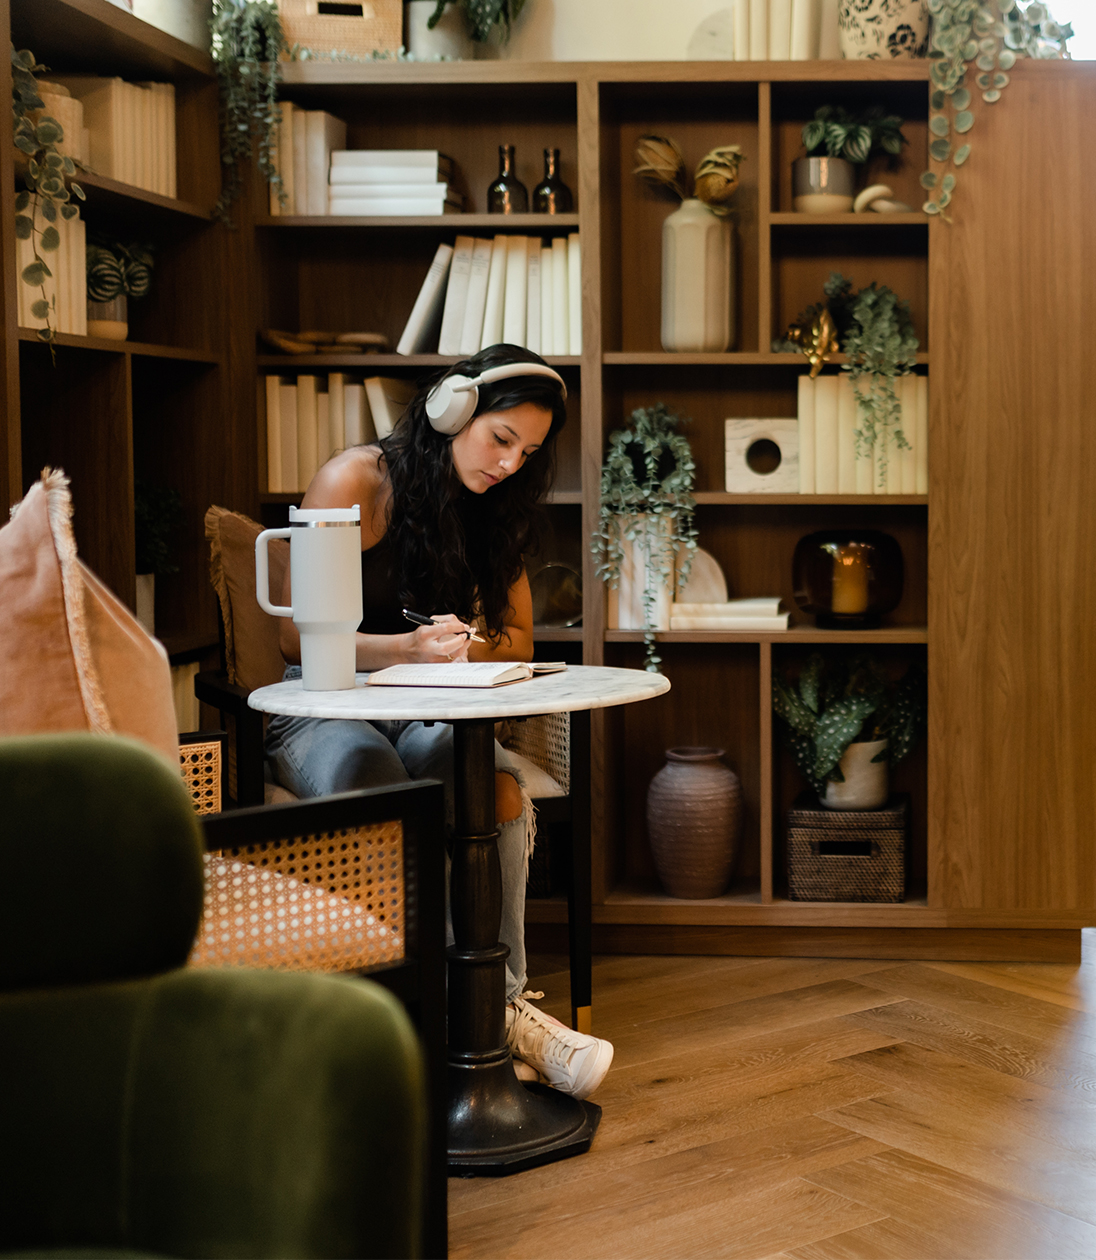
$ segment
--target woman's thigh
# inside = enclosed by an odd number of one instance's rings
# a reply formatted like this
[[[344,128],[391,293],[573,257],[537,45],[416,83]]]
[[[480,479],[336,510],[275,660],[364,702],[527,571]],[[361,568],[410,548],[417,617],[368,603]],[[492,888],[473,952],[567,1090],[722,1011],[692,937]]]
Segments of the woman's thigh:
[[[441,780],[445,786],[447,821],[451,828],[454,820],[453,793],[454,776],[453,729],[451,725],[439,722],[428,726],[420,721],[407,724],[395,741],[396,750],[412,779],[433,778]],[[496,771],[509,773],[520,783],[520,777],[497,740],[494,745]]]
[[[302,798],[407,782],[411,776],[388,735],[396,732],[364,721],[328,719],[278,717],[271,720],[267,731],[266,751],[278,782]]]

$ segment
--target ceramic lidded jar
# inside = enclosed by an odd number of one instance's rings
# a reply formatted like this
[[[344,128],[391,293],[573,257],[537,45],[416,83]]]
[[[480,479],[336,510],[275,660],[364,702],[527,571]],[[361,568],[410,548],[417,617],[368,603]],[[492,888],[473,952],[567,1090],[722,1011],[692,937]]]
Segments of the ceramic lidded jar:
[[[662,300],[661,343],[664,350],[686,352],[723,352],[731,346],[735,333],[732,309],[734,253],[733,226],[728,218],[716,214],[698,198],[688,198],[664,221],[662,247]]]
[[[711,747],[682,747],[666,750],[667,763],[653,778],[648,791],[647,812],[649,839],[659,879],[670,896],[691,899],[711,898],[723,894],[729,885],[736,859],[742,818],[742,790],[738,776],[723,763],[724,750]]]
[[[880,59],[925,57],[928,53],[930,13],[927,0],[840,0],[838,15],[839,39],[842,57],[846,59]]]

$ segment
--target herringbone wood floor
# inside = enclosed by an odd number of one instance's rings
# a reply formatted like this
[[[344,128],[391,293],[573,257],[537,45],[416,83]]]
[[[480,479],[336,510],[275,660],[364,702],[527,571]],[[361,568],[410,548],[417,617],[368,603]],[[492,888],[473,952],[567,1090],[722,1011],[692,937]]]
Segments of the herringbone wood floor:
[[[809,1260],[1055,1260],[1096,1257],[1096,935],[1088,931],[1082,966],[684,957],[608,957],[596,962],[594,982],[595,1030],[617,1046],[614,1066],[596,1098],[605,1110],[590,1154],[505,1179],[450,1180],[451,1256],[480,1259],[737,1257]],[[565,1019],[567,976],[557,973],[534,983],[548,994],[543,1007]]]

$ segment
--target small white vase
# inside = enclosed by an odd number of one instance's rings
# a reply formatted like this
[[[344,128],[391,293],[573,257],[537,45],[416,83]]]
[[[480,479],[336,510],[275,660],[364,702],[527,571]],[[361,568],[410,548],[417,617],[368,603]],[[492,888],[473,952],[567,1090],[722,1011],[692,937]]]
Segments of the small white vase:
[[[828,808],[838,810],[867,810],[879,808],[886,803],[889,793],[889,761],[874,763],[873,759],[887,746],[888,740],[854,742],[849,746],[838,765],[844,777],[844,782],[827,781],[822,803]]]
[[[734,273],[734,240],[732,224],[728,218],[716,215],[699,199],[691,198],[683,201],[681,207],[666,219],[663,227],[661,344],[664,350],[684,352],[723,352],[731,346],[735,333],[732,304]]]
[[[418,60],[430,60],[441,57],[458,60],[472,60],[474,55],[474,47],[465,25],[462,8],[456,5],[448,6],[433,29],[428,28],[428,21],[437,7],[436,0],[408,0],[404,7],[404,41],[406,50]]]
[[[136,574],[136,618],[151,636],[155,634],[155,575],[151,573],[140,574]]]
[[[622,539],[624,555],[621,565],[619,586],[608,591],[608,629],[644,630],[647,626],[644,596],[647,582],[649,549],[644,546],[645,539],[642,535],[634,540]],[[652,627],[657,630],[669,630],[676,571],[676,564],[667,583],[656,573],[651,576],[654,585],[654,600],[652,612]],[[673,524],[668,516],[659,516],[657,531],[665,537],[669,536]],[[622,530],[628,526],[629,522],[622,522]]]
[[[840,0],[838,15],[839,39],[842,57],[846,59],[879,59],[925,57],[928,52],[929,30],[929,10],[927,0]]]

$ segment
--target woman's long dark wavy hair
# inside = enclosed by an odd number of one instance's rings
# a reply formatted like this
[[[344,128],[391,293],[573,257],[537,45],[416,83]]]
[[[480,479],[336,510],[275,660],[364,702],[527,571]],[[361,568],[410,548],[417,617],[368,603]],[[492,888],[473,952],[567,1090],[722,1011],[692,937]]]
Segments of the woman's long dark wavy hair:
[[[393,563],[402,605],[425,614],[454,613],[469,622],[478,616],[494,642],[502,635],[510,608],[509,591],[523,571],[523,556],[537,551],[543,519],[543,501],[554,477],[554,443],[567,415],[559,383],[544,376],[512,377],[481,386],[475,415],[508,410],[528,402],[551,414],[550,430],[541,448],[527,459],[522,469],[480,495],[465,489],[454,468],[450,448],[452,438],[431,428],[424,405],[431,388],[451,371],[473,378],[489,368],[514,363],[544,364],[539,355],[515,345],[498,344],[432,376],[421,387],[394,431],[380,442],[383,464],[392,488],[387,529],[393,549]]]

